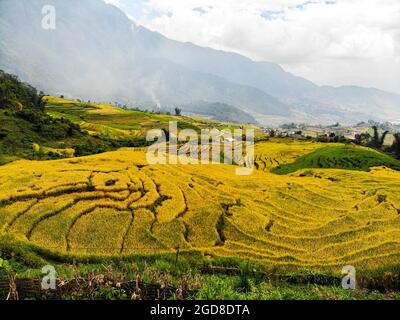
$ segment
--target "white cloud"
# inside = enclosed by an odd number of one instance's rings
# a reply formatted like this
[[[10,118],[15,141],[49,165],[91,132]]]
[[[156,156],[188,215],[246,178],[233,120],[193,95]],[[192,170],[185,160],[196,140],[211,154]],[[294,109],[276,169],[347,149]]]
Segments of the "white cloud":
[[[241,53],[255,60],[265,60],[279,63],[289,71],[308,78],[318,83],[335,85],[352,84],[375,87],[400,92],[400,1],[393,0],[230,0],[107,0],[119,6],[140,24],[179,41],[188,41],[201,45]]]
[[[121,5],[120,0],[104,0],[107,4],[111,4],[117,6]]]

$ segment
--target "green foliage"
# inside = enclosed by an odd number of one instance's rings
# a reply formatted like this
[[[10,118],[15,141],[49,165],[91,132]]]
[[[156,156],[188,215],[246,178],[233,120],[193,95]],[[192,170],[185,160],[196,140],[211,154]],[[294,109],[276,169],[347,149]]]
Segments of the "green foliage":
[[[33,144],[55,148],[71,148],[77,144],[79,144],[86,140],[91,140],[95,143],[94,139],[88,137],[88,135],[81,131],[79,126],[65,119],[55,119],[42,112],[29,109],[25,109],[20,111],[0,110],[0,153],[3,159],[0,159],[0,162],[7,162],[7,159],[11,161],[17,158],[34,159],[48,159],[57,158],[57,155],[46,155],[34,152]]]
[[[105,285],[107,286],[100,286],[100,287],[95,293],[95,299],[98,300],[125,300],[129,298],[127,295],[120,290],[114,287]]]
[[[0,108],[2,109],[6,108],[16,110],[22,110],[26,108],[30,109],[34,109],[39,111],[43,111],[44,109],[43,93],[38,94],[36,89],[27,84],[20,82],[16,76],[8,74],[1,70],[0,71]]]
[[[400,159],[400,133],[395,133],[394,136],[394,140],[392,145],[390,149],[391,152],[394,153],[397,158]]]
[[[10,262],[20,264],[23,268],[30,267],[40,267],[46,265],[46,261],[35,252],[31,246],[25,242],[18,239],[12,235],[8,235],[0,234],[0,260],[3,259],[3,261],[7,260],[5,264],[11,265]]]
[[[236,289],[238,280],[238,276],[213,275],[205,278],[203,286],[196,295],[194,299],[205,300],[352,300],[356,299],[363,300],[373,300],[400,299],[399,293],[394,293],[386,295],[375,291],[361,290],[345,290],[340,287],[334,286],[325,286],[313,284],[292,284],[285,282],[277,282],[263,281],[258,283],[254,278],[249,278],[250,290],[246,292],[241,292]]]
[[[272,129],[270,131],[270,137],[273,138],[276,136],[276,131]]]
[[[200,132],[200,128],[199,127],[188,122],[180,121],[177,122],[178,129],[182,129],[180,130],[187,129],[191,129],[197,132]]]
[[[385,139],[389,131],[385,131],[381,136],[377,127],[378,126],[373,126],[372,128],[374,132],[374,133],[370,142],[370,146],[377,149],[382,149]]]
[[[355,143],[359,145],[368,145],[370,143],[371,139],[371,135],[369,133],[365,132],[366,133],[356,134],[355,137]]]
[[[246,266],[242,268],[241,267],[239,278],[235,287],[236,287],[236,290],[240,292],[247,293],[251,291],[251,288],[253,283],[251,279],[251,271],[248,263]]]
[[[273,173],[282,174],[292,173],[300,169],[313,168],[324,168],[341,169],[367,171],[372,167],[382,166],[386,166],[400,171],[400,161],[397,160],[388,155],[364,148],[349,146],[330,146],[315,150],[315,151],[299,158],[293,163],[282,165],[272,170]]]
[[[23,240],[18,239],[11,235],[0,235],[0,271],[11,270],[18,273],[19,278],[31,278],[38,279],[42,277],[41,268],[48,263],[55,266],[59,279],[73,279],[77,277],[87,278],[95,273],[111,276],[118,282],[122,279],[129,281],[135,280],[138,274],[145,283],[162,283],[167,277],[172,286],[179,288],[183,284],[194,287],[196,291],[188,298],[204,300],[305,300],[316,299],[320,300],[375,299],[400,299],[399,292],[394,292],[386,294],[362,289],[354,290],[345,290],[332,283],[317,284],[310,280],[304,281],[305,276],[312,274],[314,279],[327,277],[331,274],[309,272],[306,270],[281,273],[282,279],[273,277],[278,275],[274,271],[270,278],[255,266],[241,260],[220,258],[206,259],[200,254],[183,254],[177,265],[174,254],[137,255],[123,259],[81,259],[77,256],[66,260],[67,256],[57,256],[46,251],[42,251]],[[97,287],[94,291],[79,286],[76,291],[66,292],[61,299],[101,299],[114,300],[129,299],[129,297],[112,283],[106,282]],[[198,268],[208,265],[218,267],[239,267],[240,273],[236,275],[220,274],[210,275],[200,274]],[[358,272],[359,277],[368,277],[375,283],[375,279],[384,274],[398,274],[398,266],[391,267],[367,273]],[[290,279],[292,281],[286,281],[282,278]]]
[[[38,160],[58,159],[64,157],[63,153],[49,152],[45,153],[41,150],[34,151],[34,144],[55,149],[74,149],[76,156],[88,155],[113,150],[120,147],[133,147],[145,145],[146,142],[144,137],[140,137],[116,141],[112,139],[93,137],[81,130],[80,125],[67,117],[52,117],[45,112],[45,107],[46,101],[42,92],[38,94],[36,89],[19,81],[17,77],[5,73],[0,70],[0,165],[13,161],[19,158]]]
[[[0,259],[0,271],[6,272],[7,273],[9,272],[11,267],[8,261],[1,258]]]
[[[175,109],[175,115],[177,116],[181,116],[182,112],[182,109],[181,109],[177,107]]]

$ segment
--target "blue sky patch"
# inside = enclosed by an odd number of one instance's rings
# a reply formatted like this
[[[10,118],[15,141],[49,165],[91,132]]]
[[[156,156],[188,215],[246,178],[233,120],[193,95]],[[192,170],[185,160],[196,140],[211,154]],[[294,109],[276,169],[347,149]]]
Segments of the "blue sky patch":
[[[285,12],[280,10],[274,11],[266,10],[261,13],[261,17],[269,21],[278,19],[282,17],[284,13]]]

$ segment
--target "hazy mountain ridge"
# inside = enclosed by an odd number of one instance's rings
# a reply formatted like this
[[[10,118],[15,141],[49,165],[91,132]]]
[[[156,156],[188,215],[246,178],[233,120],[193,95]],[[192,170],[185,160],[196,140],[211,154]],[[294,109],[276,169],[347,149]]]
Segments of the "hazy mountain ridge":
[[[319,86],[306,79],[291,74],[278,65],[270,62],[255,62],[243,56],[233,53],[225,52],[171,40],[159,34],[140,27],[137,32],[142,39],[152,36],[153,40],[150,47],[153,51],[153,55],[158,55],[195,70],[210,73],[240,84],[255,87],[277,98],[294,109],[306,112],[312,112],[319,111],[327,116],[334,114],[339,118],[348,116],[350,118],[381,117],[383,113],[386,120],[393,119],[394,114],[400,115],[400,96],[395,94],[372,88],[365,88],[354,86],[343,86],[339,87],[325,86]]]
[[[284,71],[279,65],[267,62],[255,62],[240,55],[197,46],[193,44],[177,42],[142,27],[138,27],[118,9],[99,0],[78,1],[44,0],[27,1],[19,0],[1,0],[0,5],[0,68],[18,75],[24,80],[51,94],[62,94],[73,97],[103,101],[117,101],[131,105],[170,108],[190,104],[197,101],[205,101],[230,105],[257,116],[262,115],[262,122],[268,122],[268,116],[276,116],[282,120],[318,122],[376,120],[400,120],[400,96],[375,89],[352,87],[321,87],[307,80]],[[57,29],[48,31],[41,29],[41,10],[44,5],[54,5],[57,10]]]
[[[200,101],[196,102],[193,102],[187,105],[183,105],[182,107],[185,112],[193,114],[210,116],[214,120],[226,122],[243,123],[256,124],[257,122],[252,116],[245,112],[233,106],[225,104],[219,103],[212,103],[204,101]]]

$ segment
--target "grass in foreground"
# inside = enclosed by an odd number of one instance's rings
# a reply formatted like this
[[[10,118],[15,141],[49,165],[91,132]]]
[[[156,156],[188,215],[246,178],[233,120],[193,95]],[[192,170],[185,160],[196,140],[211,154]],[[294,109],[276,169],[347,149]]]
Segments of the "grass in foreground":
[[[25,292],[26,288],[22,284],[24,280],[18,282],[22,299],[59,299],[72,300],[83,299],[127,300],[131,299],[135,282],[139,279],[139,287],[144,289],[150,286],[154,288],[168,288],[168,294],[160,299],[218,300],[391,300],[400,300],[400,292],[384,289],[379,291],[373,288],[367,289],[361,287],[355,290],[343,290],[340,285],[340,275],[337,282],[322,284],[312,280],[304,281],[306,276],[312,276],[316,279],[328,279],[332,275],[302,272],[286,273],[289,281],[268,279],[256,266],[250,266],[248,262],[219,260],[211,261],[198,256],[196,260],[189,256],[184,256],[177,261],[172,257],[160,256],[136,257],[131,260],[119,261],[105,260],[95,263],[76,262],[72,264],[60,263],[50,260],[42,262],[56,267],[59,288],[54,292],[32,291]],[[28,250],[22,255],[15,256],[9,260],[0,260],[0,278],[3,279],[8,274],[16,274],[18,279],[35,279],[39,281],[44,276],[41,272],[41,262],[36,266],[27,266],[24,260],[28,258],[29,265],[33,261],[26,256]],[[210,263],[215,266],[235,266],[240,271],[237,275],[221,274],[208,274],[203,271]],[[9,290],[0,286],[0,299],[6,295]],[[179,290],[183,290],[183,296],[179,296]],[[154,299],[148,295],[141,298]],[[33,251],[29,254],[35,255]]]

